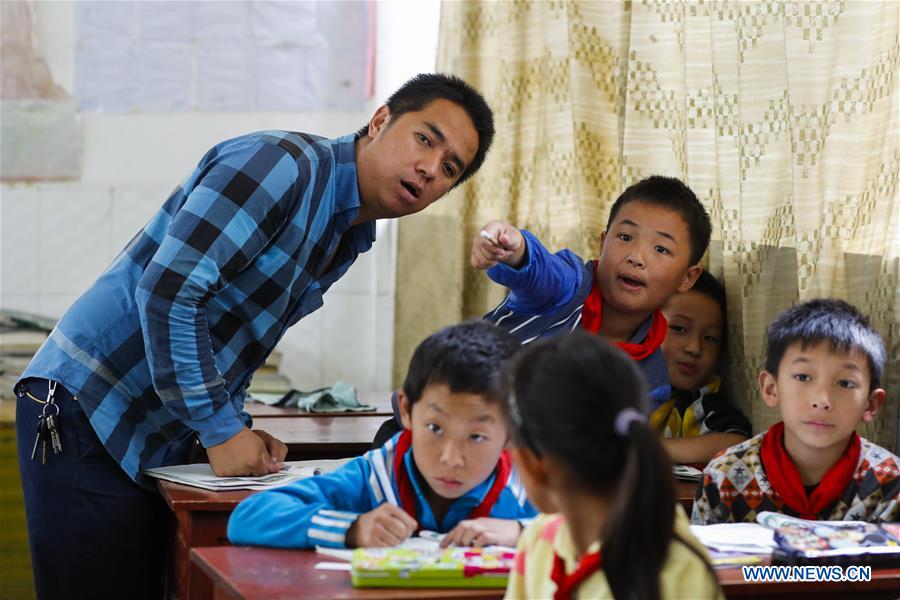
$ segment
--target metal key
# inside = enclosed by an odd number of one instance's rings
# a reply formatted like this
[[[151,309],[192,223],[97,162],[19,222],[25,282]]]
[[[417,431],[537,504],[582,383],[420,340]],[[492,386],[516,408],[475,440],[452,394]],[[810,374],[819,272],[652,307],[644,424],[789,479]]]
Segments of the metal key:
[[[46,428],[46,416],[42,414],[39,417],[37,429],[37,433],[31,456],[31,460],[35,459],[39,443],[40,443],[42,439],[45,434]]]
[[[51,414],[47,418],[47,425],[52,451],[53,449],[54,454],[60,454],[62,451],[62,445],[56,415]]]

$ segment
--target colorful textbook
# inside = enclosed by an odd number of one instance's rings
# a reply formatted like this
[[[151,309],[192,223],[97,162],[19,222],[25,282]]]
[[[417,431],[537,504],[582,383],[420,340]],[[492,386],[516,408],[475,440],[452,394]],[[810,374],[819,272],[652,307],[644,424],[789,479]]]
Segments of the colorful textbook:
[[[423,587],[446,588],[502,588],[506,586],[509,574],[514,564],[515,553],[511,548],[497,547],[476,548],[460,547],[424,551],[416,549],[396,548],[359,548],[354,551],[351,571],[353,585],[357,587]]]
[[[892,523],[877,524],[858,521],[820,521],[806,520],[771,512],[763,512],[756,518],[761,524],[774,529],[774,541],[776,545],[773,558],[776,562],[792,564],[814,564],[823,563],[846,564],[878,564],[893,565],[900,564],[900,524]]]

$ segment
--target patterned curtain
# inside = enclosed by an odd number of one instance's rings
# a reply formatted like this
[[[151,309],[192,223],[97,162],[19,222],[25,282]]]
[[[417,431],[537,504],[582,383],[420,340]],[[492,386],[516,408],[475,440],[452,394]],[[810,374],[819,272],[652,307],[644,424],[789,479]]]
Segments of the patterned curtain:
[[[702,200],[713,218],[713,240],[704,264],[727,285],[731,365],[729,377],[736,401],[759,432],[778,418],[758,400],[756,377],[764,362],[764,330],[776,313],[801,300],[825,296],[845,298],[865,312],[885,339],[889,360],[886,383],[890,398],[875,424],[860,429],[861,434],[887,447],[895,447],[900,370],[900,202],[897,191],[900,168],[900,2],[658,1],[625,2],[444,2],[438,67],[461,76],[483,91],[496,112],[498,139],[478,176],[420,215],[400,221],[395,342],[395,380],[400,382],[415,344],[438,327],[484,313],[502,298],[504,291],[468,265],[470,242],[484,221],[501,218],[533,231],[553,250],[569,246],[584,257],[595,256],[611,203],[626,186],[653,173],[683,178]]]

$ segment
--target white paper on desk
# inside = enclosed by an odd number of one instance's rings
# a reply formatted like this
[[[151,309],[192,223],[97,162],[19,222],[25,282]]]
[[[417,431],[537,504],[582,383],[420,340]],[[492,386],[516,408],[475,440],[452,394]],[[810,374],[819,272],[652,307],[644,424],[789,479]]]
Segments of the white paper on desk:
[[[413,550],[423,553],[436,553],[441,551],[439,540],[433,539],[426,537],[417,536],[408,538],[393,548],[399,548]],[[316,553],[320,555],[340,559],[346,561],[352,561],[354,549],[343,549],[319,546],[316,546]],[[499,546],[494,545],[485,547],[486,550],[495,550],[515,552],[515,547]],[[442,536],[442,534],[436,534]]]
[[[262,490],[282,486],[303,478],[331,472],[351,459],[336,459],[332,460],[292,461],[286,463],[282,471],[258,477],[247,476],[241,477],[217,477],[208,463],[170,466],[144,470],[144,474],[160,479],[213,491],[221,491],[245,489]]]
[[[770,554],[776,545],[774,539],[774,530],[755,523],[726,523],[710,525],[690,525],[691,532],[708,548],[721,552],[740,552],[748,554]]]
[[[323,561],[316,564],[314,568],[319,570],[351,571],[351,564],[348,562],[331,562]]]
[[[415,550],[422,552],[431,552],[439,549],[439,542],[434,540],[420,537],[410,537],[405,540],[394,548],[399,548]],[[321,555],[348,561],[352,560],[354,549],[345,549],[316,546],[316,553]]]
[[[676,478],[688,481],[699,481],[702,477],[702,471],[688,465],[672,465],[673,473]]]

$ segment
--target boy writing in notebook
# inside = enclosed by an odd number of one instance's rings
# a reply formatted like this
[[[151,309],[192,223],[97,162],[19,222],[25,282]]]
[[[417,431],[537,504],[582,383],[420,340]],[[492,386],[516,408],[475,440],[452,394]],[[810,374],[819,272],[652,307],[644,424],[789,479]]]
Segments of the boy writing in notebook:
[[[670,389],[666,362],[660,347],[666,335],[666,321],[660,309],[671,295],[690,289],[702,269],[697,265],[707,248],[711,232],[710,218],[694,193],[678,179],[653,175],[627,188],[612,205],[606,229],[601,235],[599,260],[585,261],[566,248],[552,255],[532,233],[498,221],[487,223],[473,242],[471,261],[474,268],[485,269],[492,280],[511,289],[509,296],[484,318],[513,332],[523,343],[579,329],[604,335],[638,361],[649,386],[653,409],[669,399]]]
[[[515,545],[522,527],[518,519],[529,519],[535,515],[505,450],[508,434],[501,404],[501,368],[520,346],[517,340],[505,331],[483,321],[470,321],[441,330],[425,339],[415,351],[398,400],[404,429],[382,447],[368,452],[330,474],[305,479],[283,487],[250,496],[238,505],[228,523],[228,536],[232,543],[292,548],[395,546],[420,529],[447,533],[443,545]]]
[[[885,348],[879,335],[853,306],[840,300],[820,299],[793,306],[778,316],[768,328],[766,368],[759,375],[760,391],[767,406],[780,409],[782,420],[760,434],[721,453],[705,468],[693,508],[692,523],[754,522],[759,511],[773,511],[812,520],[860,520],[872,522],[887,522],[900,520],[900,480],[897,456],[861,437],[854,431],[857,424],[873,422],[886,394],[879,386],[885,363]]]

